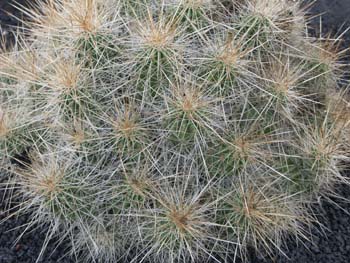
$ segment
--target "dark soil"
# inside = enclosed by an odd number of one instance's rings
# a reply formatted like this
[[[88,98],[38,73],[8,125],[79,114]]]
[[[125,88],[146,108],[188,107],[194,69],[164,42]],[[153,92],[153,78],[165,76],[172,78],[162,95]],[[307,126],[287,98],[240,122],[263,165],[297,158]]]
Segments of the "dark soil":
[[[312,207],[317,217],[324,226],[323,228],[315,226],[312,230],[313,235],[311,241],[303,244],[297,243],[293,239],[287,240],[284,250],[287,256],[286,257],[276,252],[276,258],[267,260],[255,255],[251,255],[251,263],[350,263],[350,203],[335,199],[326,200],[321,198],[318,203]],[[45,238],[45,227],[38,228],[26,234],[15,244],[16,239],[22,234],[23,228],[18,227],[26,224],[31,219],[27,216],[22,216],[13,218],[0,225],[0,263],[32,263],[36,262]],[[325,36],[328,31],[338,35],[348,27],[350,27],[350,0],[318,0],[312,9],[310,15],[324,13],[322,17],[316,17],[311,20],[311,33],[317,35],[321,34]],[[17,24],[16,19],[8,15],[8,12],[21,18],[21,13],[11,6],[12,0],[0,0],[0,31],[1,35],[11,39],[10,29]],[[77,262],[65,256],[65,244],[57,245],[57,242],[52,241],[48,246],[46,251],[39,262],[46,263],[52,263],[56,262],[67,263]],[[350,190],[349,186],[342,185],[337,188],[337,192],[345,199],[350,200]],[[6,197],[3,191],[0,191],[0,221],[6,216],[4,212],[6,201]],[[350,43],[350,30],[344,37],[343,47],[349,47]],[[17,0],[17,2],[25,3],[25,0]],[[322,30],[320,30],[320,21],[322,21]],[[0,178],[0,184],[6,178]]]

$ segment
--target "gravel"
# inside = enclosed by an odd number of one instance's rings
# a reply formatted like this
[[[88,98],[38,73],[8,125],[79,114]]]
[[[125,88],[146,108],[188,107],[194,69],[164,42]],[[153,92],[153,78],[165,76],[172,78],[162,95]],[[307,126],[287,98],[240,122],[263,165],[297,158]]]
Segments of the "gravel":
[[[283,249],[287,257],[276,252],[275,258],[271,259],[264,259],[251,252],[250,259],[251,263],[350,263],[350,203],[337,199],[332,198],[328,200],[320,199],[318,203],[313,206],[313,210],[324,227],[316,226],[312,229],[312,240],[301,244],[290,238],[287,242]],[[13,218],[0,225],[0,263],[32,263],[36,262],[45,238],[45,226],[36,229],[23,235],[17,243],[16,240],[22,233],[24,228],[19,226],[25,225],[31,219],[27,216],[22,216]],[[311,10],[311,14],[326,13],[322,15],[322,31],[319,26],[320,17],[316,17],[311,20],[312,33],[319,35],[330,31],[338,35],[348,27],[350,27],[350,0],[318,0]],[[0,0],[0,34],[8,38],[11,34],[9,32],[11,27],[17,24],[16,19],[8,15],[9,12],[17,16],[21,17],[20,12],[11,6],[12,0]],[[61,244],[57,245],[57,240],[54,240],[48,244],[46,251],[39,262],[44,263],[52,263],[56,262],[65,263],[73,263],[74,261],[65,255],[66,248],[65,244]],[[346,200],[350,200],[350,186],[340,185],[337,189],[337,193]],[[0,221],[6,217],[5,210],[6,196],[4,192],[0,190]],[[349,48],[350,42],[350,30],[344,37],[344,46]],[[25,4],[26,0],[16,0],[20,3]],[[0,182],[5,180],[0,178]]]
[[[24,234],[17,243],[17,238],[21,236],[26,225],[30,220],[29,215],[21,215],[10,219],[1,224],[0,225],[0,263],[32,263],[36,262],[44,243],[46,231],[45,226],[31,230],[33,231]],[[57,240],[53,240],[49,244],[47,249],[39,262],[42,263],[53,263],[57,262],[66,263],[71,263],[75,262],[65,255],[65,246],[58,244]],[[8,201],[10,194],[5,192],[4,190],[0,190],[0,222],[10,214],[5,212],[8,208],[4,206]],[[0,180],[0,184],[3,184],[9,179],[4,176]]]
[[[11,5],[14,1],[10,0],[0,0],[0,38],[5,37],[7,39],[11,38],[10,30],[13,26],[17,25],[18,20],[16,18],[8,14],[12,14],[15,15],[21,19],[22,15],[16,8]],[[26,0],[22,1],[16,1],[21,4],[26,4]]]
[[[318,203],[313,205],[313,210],[322,226],[316,226],[311,230],[312,234],[311,241],[305,242],[304,244],[298,243],[294,240],[290,238],[282,249],[287,256],[287,257],[277,253],[275,258],[271,259],[264,259],[260,258],[256,255],[252,258],[251,263],[350,263],[350,202],[343,202],[335,198],[331,198],[328,200],[320,199]],[[349,186],[343,185],[339,185],[337,188],[337,193],[344,198],[350,200],[350,192]]]

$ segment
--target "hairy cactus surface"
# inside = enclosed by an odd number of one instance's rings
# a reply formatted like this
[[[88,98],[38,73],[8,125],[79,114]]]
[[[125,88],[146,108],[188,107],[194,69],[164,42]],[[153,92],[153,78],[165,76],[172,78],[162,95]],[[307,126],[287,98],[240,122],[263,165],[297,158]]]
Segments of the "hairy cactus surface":
[[[350,157],[350,98],[345,87],[343,57],[346,51],[339,49],[339,39],[329,37],[311,38],[307,33],[306,9],[299,0],[159,0],[50,0],[39,2],[29,10],[20,6],[29,18],[17,34],[17,40],[11,50],[0,53],[0,175],[10,177],[5,189],[13,193],[11,216],[21,213],[31,213],[31,220],[24,230],[40,225],[48,225],[47,242],[56,236],[70,244],[70,253],[79,262],[233,262],[246,259],[246,251],[252,247],[266,257],[280,250],[286,235],[290,234],[301,240],[309,239],[309,225],[315,221],[308,205],[319,196],[327,196],[338,183],[348,183],[347,178],[341,173]]]

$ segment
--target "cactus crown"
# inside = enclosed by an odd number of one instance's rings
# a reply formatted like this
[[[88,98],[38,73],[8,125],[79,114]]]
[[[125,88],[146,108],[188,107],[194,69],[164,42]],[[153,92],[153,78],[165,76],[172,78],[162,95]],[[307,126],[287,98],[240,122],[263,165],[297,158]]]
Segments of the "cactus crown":
[[[338,182],[347,182],[340,172],[349,157],[350,114],[348,93],[336,88],[343,85],[343,65],[339,59],[345,52],[336,48],[338,40],[311,38],[306,34],[307,22],[301,1],[277,0],[210,1],[206,0],[171,0],[163,1],[141,0],[60,0],[39,2],[35,8],[25,10],[30,19],[25,24],[25,36],[19,33],[16,44],[11,51],[3,51],[0,58],[0,162],[2,170],[9,175],[10,185],[25,197],[18,210],[33,213],[33,224],[51,223],[51,237],[55,234],[71,238],[71,254],[85,253],[88,262],[116,262],[122,258],[131,262],[202,262],[210,258],[220,262],[232,262],[238,257],[244,258],[247,247],[255,247],[259,252],[271,254],[281,246],[284,234],[293,233],[299,238],[307,237],[306,227],[312,220],[305,207],[315,196],[327,194]],[[18,157],[25,153],[30,157],[24,161]]]

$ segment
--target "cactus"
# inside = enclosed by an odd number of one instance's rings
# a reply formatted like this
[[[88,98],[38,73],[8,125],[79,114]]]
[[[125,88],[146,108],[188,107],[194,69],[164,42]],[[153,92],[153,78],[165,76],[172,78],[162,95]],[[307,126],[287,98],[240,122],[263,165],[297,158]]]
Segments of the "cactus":
[[[235,1],[181,0],[158,1],[146,0],[60,0],[38,2],[36,7],[24,10],[30,19],[24,24],[25,30],[19,32],[12,50],[3,50],[0,57],[0,169],[9,179],[7,187],[23,197],[15,212],[32,214],[28,228],[40,224],[50,225],[45,244],[55,236],[69,240],[71,255],[77,257],[83,255],[87,262],[175,262],[235,262],[236,258],[246,259],[247,249],[253,247],[259,253],[272,256],[282,246],[285,235],[292,234],[299,239],[307,239],[309,224],[315,221],[307,205],[318,197],[332,192],[337,183],[349,183],[342,171],[349,160],[350,140],[350,101],[347,89],[338,89],[345,85],[342,58],[346,52],[338,48],[339,39],[310,37],[306,33],[307,21],[301,1],[279,0],[245,0]]]

